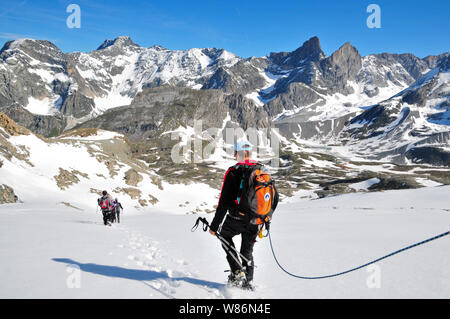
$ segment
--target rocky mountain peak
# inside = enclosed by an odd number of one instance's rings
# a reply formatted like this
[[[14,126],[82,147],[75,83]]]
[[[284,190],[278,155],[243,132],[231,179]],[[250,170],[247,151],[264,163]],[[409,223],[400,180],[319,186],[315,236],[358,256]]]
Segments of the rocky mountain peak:
[[[450,55],[448,54],[442,58],[439,64],[440,69],[443,71],[449,71],[450,69]]]
[[[315,36],[304,42],[302,46],[294,51],[293,54],[303,58],[308,58],[311,60],[317,61],[318,60],[325,56],[324,52],[322,51],[319,38]]]
[[[20,49],[27,53],[34,51],[38,51],[45,52],[49,54],[55,53],[59,54],[62,53],[58,47],[51,42],[47,40],[37,40],[25,38],[23,39],[19,39],[6,42],[2,49],[1,48],[0,53],[5,52],[3,51],[9,50]]]
[[[99,50],[100,50],[113,46],[121,48],[129,46],[138,46],[137,44],[133,42],[129,36],[119,36],[114,39],[114,40],[107,39],[96,49]]]
[[[311,61],[313,62],[318,61],[324,57],[325,55],[321,48],[319,39],[316,35],[305,42],[304,41],[303,45],[292,52],[270,53],[270,60],[276,64],[288,67],[294,67],[307,61],[309,62]]]
[[[51,64],[61,64],[65,62],[64,54],[58,47],[51,42],[47,40],[21,39],[16,39],[18,40],[8,41],[0,51],[0,59],[4,59],[11,56],[16,54],[23,55],[20,51],[26,54],[25,59],[29,61],[29,56],[30,57],[40,62],[43,62]]]
[[[352,92],[345,89],[346,82],[355,78],[362,66],[362,58],[357,49],[348,42],[343,45],[330,56],[320,61],[320,68],[322,72],[322,77],[325,84],[329,87],[333,88],[342,93],[347,94]]]
[[[343,59],[343,58],[347,58],[351,59],[354,58],[361,59],[361,57],[357,49],[350,42],[346,42],[337,50],[330,56],[330,59],[333,60],[337,62]]]
[[[167,51],[168,49],[160,45],[153,45],[151,48],[157,51]]]

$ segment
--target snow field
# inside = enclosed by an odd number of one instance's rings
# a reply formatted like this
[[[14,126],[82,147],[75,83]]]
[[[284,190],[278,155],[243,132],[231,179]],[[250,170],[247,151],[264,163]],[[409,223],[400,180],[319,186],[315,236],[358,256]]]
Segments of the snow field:
[[[271,253],[268,239],[258,239],[254,251],[256,292],[246,292],[225,287],[228,266],[218,240],[199,229],[194,233],[190,230],[198,215],[168,214],[155,209],[129,215],[122,213],[121,223],[108,227],[102,225],[101,213],[81,212],[63,205],[50,207],[44,205],[8,204],[0,206],[0,253],[3,259],[0,265],[1,297],[54,298],[104,297],[111,298],[450,298],[450,260],[450,237],[444,237],[391,257],[376,264],[380,287],[371,287],[368,283],[374,274],[373,269],[364,269],[339,277],[322,280],[301,280],[290,277],[277,268]],[[274,216],[271,230],[274,249],[280,263],[289,271],[298,275],[310,276],[331,274],[355,267],[409,245],[449,230],[450,220],[448,193],[450,186],[441,186],[413,190],[350,194],[317,200],[300,199],[286,203],[281,203]],[[79,266],[80,272],[80,288],[67,288],[68,264]],[[235,242],[239,248],[240,241],[236,238]],[[213,215],[206,215],[210,221]]]

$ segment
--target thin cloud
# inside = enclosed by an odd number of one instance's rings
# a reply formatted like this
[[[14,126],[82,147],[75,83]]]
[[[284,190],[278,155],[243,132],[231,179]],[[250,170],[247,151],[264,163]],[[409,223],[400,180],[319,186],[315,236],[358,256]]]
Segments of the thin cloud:
[[[0,16],[3,16],[11,12],[13,12],[13,11],[27,3],[27,1],[25,1],[27,0],[23,1],[17,5],[5,10],[6,11],[0,12]]]

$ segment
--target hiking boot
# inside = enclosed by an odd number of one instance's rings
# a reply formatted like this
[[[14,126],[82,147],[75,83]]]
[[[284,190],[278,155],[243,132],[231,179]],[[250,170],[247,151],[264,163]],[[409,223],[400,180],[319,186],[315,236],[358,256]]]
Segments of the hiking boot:
[[[245,276],[245,272],[241,270],[237,270],[233,273],[232,271],[231,273],[228,277],[228,285],[233,286],[241,286],[244,281],[246,280]]]
[[[230,274],[228,277],[228,279],[227,284],[230,285],[235,285],[236,281],[236,278],[234,274]]]
[[[252,291],[254,291],[254,287],[252,283],[252,281],[250,281],[244,280],[242,284],[242,289]]]

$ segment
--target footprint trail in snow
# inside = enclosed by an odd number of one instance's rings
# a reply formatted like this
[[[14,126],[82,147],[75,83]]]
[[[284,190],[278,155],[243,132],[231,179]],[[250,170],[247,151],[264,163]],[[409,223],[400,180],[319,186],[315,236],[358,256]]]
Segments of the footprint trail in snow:
[[[199,278],[199,274],[188,270],[189,263],[182,259],[172,256],[160,248],[160,243],[156,240],[144,235],[137,231],[131,230],[124,226],[115,225],[115,228],[126,233],[126,242],[118,245],[118,248],[129,250],[127,259],[124,263],[124,267],[131,267],[130,263],[134,263],[142,269],[146,270],[150,273],[141,281],[146,285],[154,289],[154,293],[150,293],[149,297],[186,298],[231,298],[231,291],[223,284],[215,282],[206,281]]]

